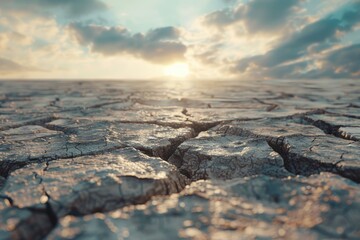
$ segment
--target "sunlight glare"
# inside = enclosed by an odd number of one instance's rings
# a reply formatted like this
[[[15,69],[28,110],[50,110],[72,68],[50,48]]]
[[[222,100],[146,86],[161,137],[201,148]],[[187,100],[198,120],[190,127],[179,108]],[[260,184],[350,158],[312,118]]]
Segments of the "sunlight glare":
[[[189,74],[190,73],[188,64],[184,63],[177,63],[166,67],[163,72],[165,76],[175,77],[178,78],[184,78],[188,76]]]

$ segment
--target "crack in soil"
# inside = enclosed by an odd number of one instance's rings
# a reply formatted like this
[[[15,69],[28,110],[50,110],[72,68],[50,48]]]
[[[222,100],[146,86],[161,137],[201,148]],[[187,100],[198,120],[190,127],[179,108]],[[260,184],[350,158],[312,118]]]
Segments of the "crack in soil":
[[[359,140],[350,134],[346,134],[342,131],[340,131],[340,128],[345,126],[335,126],[322,120],[317,120],[315,121],[306,116],[304,116],[303,119],[306,123],[310,124],[318,128],[324,132],[326,134],[332,135],[338,138],[344,139],[347,140],[357,141]]]
[[[339,161],[335,163],[330,163],[320,162],[316,160],[294,153],[292,153],[288,150],[292,147],[285,142],[281,141],[280,140],[281,144],[276,138],[276,142],[268,138],[267,140],[270,147],[276,152],[283,158],[284,162],[285,169],[291,173],[298,175],[307,176],[307,177],[314,174],[318,174],[321,172],[330,172],[352,180],[360,184],[360,179],[347,174],[340,170],[338,164],[344,161],[343,158],[344,154],[342,154]]]

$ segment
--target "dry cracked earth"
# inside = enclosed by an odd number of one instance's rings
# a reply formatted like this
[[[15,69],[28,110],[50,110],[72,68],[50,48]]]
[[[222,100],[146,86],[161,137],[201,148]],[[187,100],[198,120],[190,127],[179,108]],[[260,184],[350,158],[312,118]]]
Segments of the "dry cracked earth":
[[[88,82],[68,82],[0,81],[0,239],[306,239],[360,239],[360,85],[358,80],[324,80],[300,81],[179,82],[150,81]]]

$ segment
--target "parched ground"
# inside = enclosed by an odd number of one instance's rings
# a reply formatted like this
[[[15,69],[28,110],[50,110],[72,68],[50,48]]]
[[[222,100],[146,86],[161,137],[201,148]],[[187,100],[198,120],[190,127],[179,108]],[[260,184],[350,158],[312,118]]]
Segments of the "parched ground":
[[[0,239],[232,239],[360,239],[360,82],[356,80],[298,80],[294,81],[231,81],[225,82],[203,81],[194,82],[158,81],[122,81],[116,82],[6,81],[0,82]]]

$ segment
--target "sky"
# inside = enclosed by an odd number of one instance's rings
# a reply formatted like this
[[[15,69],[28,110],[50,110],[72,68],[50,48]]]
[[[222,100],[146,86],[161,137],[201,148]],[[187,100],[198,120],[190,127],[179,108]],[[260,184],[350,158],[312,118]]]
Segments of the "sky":
[[[185,77],[193,79],[278,79],[360,78],[360,0],[208,0],[120,0],[0,0],[0,78],[5,79],[153,79],[171,77]]]

